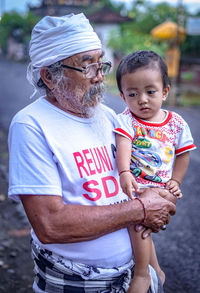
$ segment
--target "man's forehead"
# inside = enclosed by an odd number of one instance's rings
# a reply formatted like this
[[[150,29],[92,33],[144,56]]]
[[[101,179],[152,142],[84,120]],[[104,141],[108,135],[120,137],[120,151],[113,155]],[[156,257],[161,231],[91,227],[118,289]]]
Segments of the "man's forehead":
[[[78,61],[82,62],[86,61],[90,61],[96,58],[100,58],[104,56],[104,52],[100,49],[95,49],[97,50],[93,50],[79,53],[74,55],[66,59],[66,60],[69,59],[68,60],[70,59],[74,61]]]

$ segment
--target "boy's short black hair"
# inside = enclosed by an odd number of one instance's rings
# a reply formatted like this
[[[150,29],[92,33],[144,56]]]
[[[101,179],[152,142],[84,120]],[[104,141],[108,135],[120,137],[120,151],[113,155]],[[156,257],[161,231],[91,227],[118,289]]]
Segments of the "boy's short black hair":
[[[121,80],[122,76],[128,73],[131,73],[140,68],[155,64],[155,62],[158,66],[160,70],[162,78],[163,84],[163,88],[165,88],[170,84],[168,75],[168,71],[167,66],[163,58],[153,51],[149,51],[141,50],[140,51],[136,51],[124,57],[121,61],[117,69],[116,76],[118,88],[121,93],[122,91],[121,84]]]

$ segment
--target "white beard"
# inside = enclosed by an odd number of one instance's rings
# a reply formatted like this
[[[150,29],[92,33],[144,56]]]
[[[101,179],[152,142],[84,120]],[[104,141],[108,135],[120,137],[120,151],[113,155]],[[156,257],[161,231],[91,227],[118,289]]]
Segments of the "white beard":
[[[94,115],[95,109],[103,100],[103,96],[105,89],[105,87],[103,83],[99,83],[92,86],[88,92],[86,92],[82,99],[82,100],[77,96],[70,90],[68,90],[61,85],[65,85],[67,81],[62,80],[62,82],[59,86],[54,89],[53,94],[57,101],[59,105],[62,109],[75,114],[81,114],[82,117],[91,117]]]
[[[83,99],[81,103],[82,105],[82,111],[85,113],[86,117],[92,117],[95,113],[98,106],[103,100],[103,95],[105,91],[105,87],[103,83],[99,83],[101,84],[94,85],[83,97]]]

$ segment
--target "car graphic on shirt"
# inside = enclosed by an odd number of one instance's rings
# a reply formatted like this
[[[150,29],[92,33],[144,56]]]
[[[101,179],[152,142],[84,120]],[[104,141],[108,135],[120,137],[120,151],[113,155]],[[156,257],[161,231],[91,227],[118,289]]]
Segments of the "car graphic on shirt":
[[[161,182],[162,180],[158,175],[156,172],[158,169],[162,164],[161,158],[158,154],[148,150],[137,149],[134,147],[132,148],[131,159],[131,163],[130,168],[135,177],[139,177],[150,181],[157,182]]]

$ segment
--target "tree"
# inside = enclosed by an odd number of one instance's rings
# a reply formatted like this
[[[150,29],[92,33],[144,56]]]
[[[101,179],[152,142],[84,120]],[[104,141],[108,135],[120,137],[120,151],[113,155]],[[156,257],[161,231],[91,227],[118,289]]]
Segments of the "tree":
[[[141,49],[152,50],[156,51],[159,54],[164,57],[167,46],[167,43],[160,43],[156,41],[151,37],[150,33],[153,28],[167,20],[176,21],[177,15],[177,11],[176,7],[172,7],[167,3],[163,2],[156,5],[150,4],[148,1],[138,0],[133,2],[133,7],[128,11],[128,15],[134,18],[132,23],[122,25],[120,33],[115,31],[111,34],[109,45],[117,51],[121,51],[125,54],[129,53],[132,51]]]
[[[152,37],[148,34],[141,33],[130,28],[130,25],[126,25],[123,27],[123,31],[120,35],[117,31],[112,31],[109,42],[109,46],[113,48],[117,54],[121,51],[122,55],[126,55],[133,51],[140,50],[153,50],[157,52],[159,54],[164,57],[164,53],[166,49],[167,45],[164,43],[159,43],[154,41]]]
[[[38,19],[37,17],[36,17],[30,12],[24,16],[21,15],[16,12],[12,12],[10,13],[5,13],[1,19],[0,24],[0,42],[2,50],[5,54],[7,51],[7,42],[9,38],[10,37],[14,38],[18,43],[22,43],[27,46],[27,44],[30,39],[31,33],[33,26],[37,23]]]

